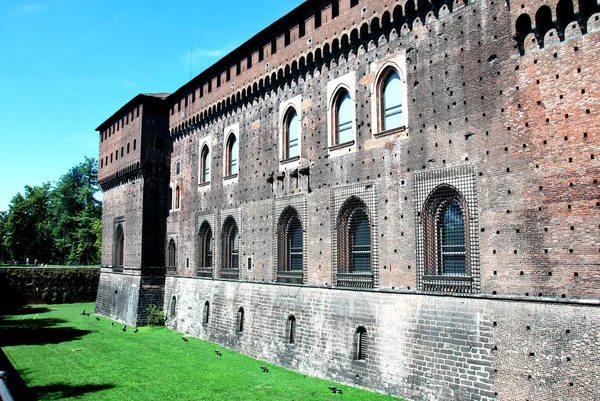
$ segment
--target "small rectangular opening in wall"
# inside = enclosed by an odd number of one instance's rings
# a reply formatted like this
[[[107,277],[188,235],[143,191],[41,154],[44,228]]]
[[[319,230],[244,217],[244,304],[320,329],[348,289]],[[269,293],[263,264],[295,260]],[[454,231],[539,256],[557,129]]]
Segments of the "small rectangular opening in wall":
[[[252,270],[252,259],[253,258],[249,257],[247,259],[247,270],[250,271]]]

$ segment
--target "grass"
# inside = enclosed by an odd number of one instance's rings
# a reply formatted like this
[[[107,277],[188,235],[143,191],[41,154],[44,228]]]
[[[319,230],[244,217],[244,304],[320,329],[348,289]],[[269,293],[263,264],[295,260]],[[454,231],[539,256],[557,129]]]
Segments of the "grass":
[[[338,397],[354,400],[398,400],[392,397],[310,377],[245,356],[205,341],[190,337],[188,342],[183,341],[180,333],[161,327],[141,327],[136,334],[130,326],[122,333],[121,325],[100,317],[81,315],[82,310],[93,311],[94,303],[27,307],[0,317],[0,346],[38,400],[73,399],[86,400],[329,400]],[[343,394],[332,394],[328,386],[335,386],[343,390]],[[264,373],[260,366],[266,366],[270,372]],[[221,351],[222,358],[214,354],[217,349]]]

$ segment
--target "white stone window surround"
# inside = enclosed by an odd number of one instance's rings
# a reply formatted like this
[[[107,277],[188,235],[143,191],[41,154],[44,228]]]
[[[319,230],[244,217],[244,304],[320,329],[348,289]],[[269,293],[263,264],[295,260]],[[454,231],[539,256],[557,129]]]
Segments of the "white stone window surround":
[[[327,110],[328,142],[329,156],[334,157],[341,156],[345,154],[355,152],[357,148],[356,139],[356,80],[356,73],[352,71],[327,83]],[[338,94],[341,89],[347,90],[352,102],[352,139],[348,146],[337,148],[334,146],[338,145],[333,142],[334,133],[336,128],[333,119],[335,113],[334,109]]]
[[[279,104],[279,128],[278,126],[279,133],[279,171],[283,171],[289,169],[295,169],[301,164],[302,158],[302,99],[301,95],[298,95]],[[297,158],[292,158],[288,161],[286,158],[286,142],[285,144],[286,136],[286,117],[290,108],[293,108],[298,117],[298,147],[299,157],[295,160]]]
[[[391,58],[377,61],[370,64],[370,69],[371,73],[376,72],[375,78],[370,87],[371,111],[371,132],[373,137],[379,137],[388,133],[390,134],[402,132],[408,136],[408,100],[406,58],[406,52],[403,48]],[[383,107],[381,95],[378,92],[382,75],[386,72],[388,68],[393,68],[398,74],[401,80],[402,86],[402,123],[400,128],[395,128],[384,132],[380,128],[382,124],[381,118],[382,116],[381,107]]]
[[[233,183],[237,183],[239,178],[240,165],[239,144],[241,139],[239,132],[239,122],[229,126],[224,129],[223,148],[223,185],[229,185]],[[236,139],[235,147],[237,147],[237,173],[233,175],[227,175],[229,159],[228,154],[228,141],[231,134],[234,134]]]

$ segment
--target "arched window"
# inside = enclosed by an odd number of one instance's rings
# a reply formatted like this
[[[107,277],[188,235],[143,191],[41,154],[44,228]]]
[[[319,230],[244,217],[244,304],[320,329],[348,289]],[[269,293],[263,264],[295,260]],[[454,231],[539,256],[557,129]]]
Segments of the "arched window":
[[[209,301],[206,301],[204,305],[203,314],[203,324],[206,325],[209,323],[210,309],[210,305]]]
[[[298,115],[294,109],[290,107],[288,111],[284,120],[284,159],[288,159],[296,157],[300,155],[299,148],[299,119]]]
[[[239,278],[239,244],[237,224],[232,216],[228,216],[225,220],[223,227],[221,241],[222,254],[221,261],[221,278],[231,278],[235,279]]]
[[[373,285],[373,277],[371,274],[371,225],[367,208],[359,198],[352,195],[344,204],[340,211],[337,221],[337,286],[354,286],[371,288]],[[362,280],[352,275],[361,275],[368,274]]]
[[[203,184],[210,182],[210,174],[211,164],[210,151],[207,145],[204,145],[201,154],[201,167],[200,182]]]
[[[176,267],[177,258],[176,257],[176,246],[175,242],[172,238],[169,242],[167,256],[167,267],[174,268]]]
[[[278,275],[277,281],[281,282],[303,284],[302,274],[303,268],[303,232],[302,225],[297,212],[295,208],[288,206],[282,213],[279,219],[277,230],[278,262]]]
[[[175,209],[179,209],[180,208],[181,196],[181,189],[179,185],[178,186],[177,184],[175,194],[176,192],[175,201]]]
[[[113,262],[114,266],[118,267],[122,267],[124,264],[124,233],[122,224],[118,224],[115,232],[114,241],[114,258]]]
[[[332,126],[334,127],[333,133],[334,137],[332,142],[334,146],[346,143],[351,141],[354,139],[353,132],[353,126],[352,122],[353,116],[353,107],[352,100],[349,94],[346,90],[342,89],[338,93],[335,99],[333,110],[333,122]]]
[[[287,325],[288,343],[290,344],[294,344],[295,342],[296,324],[296,320],[295,316],[291,315],[288,319]]]
[[[175,296],[173,296],[171,301],[170,316],[171,317],[176,317],[176,311],[177,313],[176,305],[177,301]]]
[[[381,117],[381,130],[384,131],[401,127],[403,125],[402,104],[403,93],[402,92],[402,82],[398,73],[394,70],[390,68],[382,77],[380,84]]]
[[[468,207],[464,198],[455,188],[445,184],[439,186],[430,194],[425,202],[422,213],[423,258],[424,266],[422,281],[422,288],[426,290],[438,290],[456,292],[470,292],[472,288],[472,279],[471,275]]]
[[[360,325],[356,330],[354,336],[354,352],[353,359],[361,361],[366,359],[366,353],[367,349],[366,345],[367,339],[367,332],[365,328]]]
[[[198,235],[198,261],[197,276],[202,277],[212,277],[213,257],[213,236],[211,228],[208,222],[204,221],[201,225]]]
[[[237,140],[235,134],[231,133],[227,139],[226,148],[226,168],[225,175],[226,177],[236,175],[238,172],[238,147]]]
[[[240,333],[243,332],[244,326],[244,311],[243,307],[240,307],[238,310],[236,320],[236,332]]]

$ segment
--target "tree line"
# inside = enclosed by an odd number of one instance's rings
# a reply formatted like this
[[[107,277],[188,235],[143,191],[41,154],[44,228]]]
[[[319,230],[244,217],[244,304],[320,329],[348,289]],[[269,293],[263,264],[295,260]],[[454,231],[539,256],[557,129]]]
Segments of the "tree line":
[[[100,260],[102,228],[101,220],[102,204],[94,195],[99,191],[97,160],[86,157],[84,161],[71,169],[54,184],[48,182],[38,186],[25,186],[23,193],[18,193],[12,198],[7,212],[0,212],[0,245],[2,249],[4,263],[22,263],[28,260],[30,264],[36,263],[67,264],[79,264],[83,265],[98,264]]]

